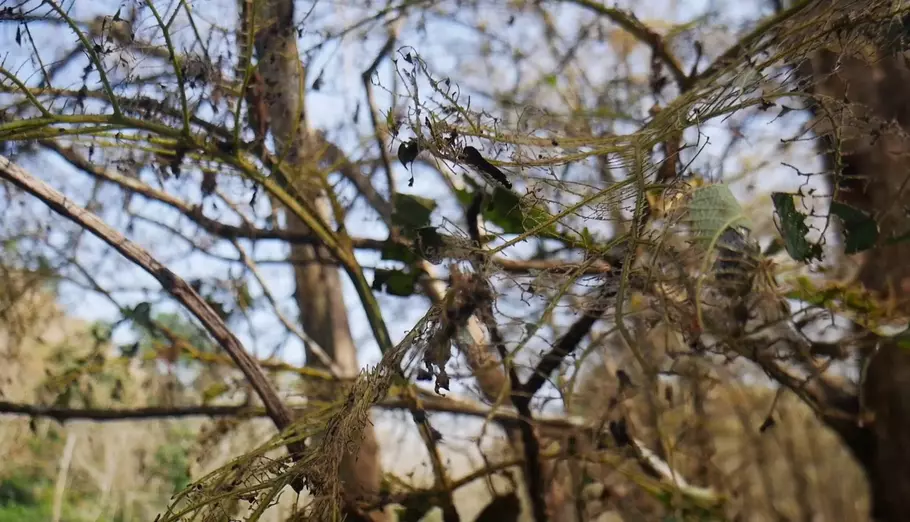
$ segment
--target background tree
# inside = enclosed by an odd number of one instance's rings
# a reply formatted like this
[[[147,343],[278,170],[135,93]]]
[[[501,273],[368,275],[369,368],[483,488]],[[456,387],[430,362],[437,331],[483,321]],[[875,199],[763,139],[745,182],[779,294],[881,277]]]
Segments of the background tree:
[[[811,90],[816,96],[813,112],[824,140],[821,150],[835,190],[835,201],[854,207],[873,217],[884,240],[865,253],[855,278],[879,299],[889,300],[898,313],[907,315],[907,301],[904,295],[910,282],[905,260],[910,251],[904,238],[910,225],[903,201],[906,182],[906,153],[908,146],[905,129],[906,113],[904,96],[889,96],[908,74],[905,60],[906,36],[893,28],[903,26],[905,19],[899,18],[895,27],[883,26],[874,39],[858,33],[817,53],[805,65],[815,81]],[[910,438],[910,427],[907,423],[910,371],[910,358],[899,342],[872,337],[860,354],[865,374],[859,406],[851,405],[849,410],[873,417],[875,421],[843,428],[845,440],[868,472],[873,485],[874,517],[885,520],[897,519],[907,509],[910,490],[910,475],[899,470],[910,463],[910,454],[902,441]],[[847,13],[853,7],[849,2],[836,5],[836,10]]]
[[[908,486],[900,466],[903,436],[901,343],[907,320],[898,293],[884,291],[902,279],[896,260],[905,242],[901,204],[899,111],[874,94],[902,77],[904,6],[898,2],[813,2],[724,10],[688,2],[632,10],[590,2],[411,2],[341,6],[269,0],[206,4],[142,2],[114,6],[46,1],[5,6],[0,13],[15,60],[2,65],[4,159],[6,266],[60,281],[59,300],[74,299],[106,316],[88,353],[64,349],[41,392],[2,405],[13,414],[102,420],[207,414],[218,417],[196,439],[200,468],[187,473],[194,481],[163,510],[161,519],[276,516],[279,497],[297,519],[376,518],[391,500],[407,507],[403,518],[415,519],[436,505],[446,521],[469,517],[454,493],[467,484],[483,485],[495,496],[479,520],[518,516],[517,504],[530,520],[588,520],[609,513],[629,519],[865,517],[860,472],[831,435],[840,437],[868,480],[875,519],[898,520]],[[383,467],[370,416],[375,408],[406,410],[411,440],[421,440],[430,485],[407,483]],[[112,409],[93,398],[99,388],[118,390],[107,366],[129,367],[138,355],[161,389]],[[482,461],[461,479],[448,460],[462,437]],[[266,414],[280,435],[246,430],[245,417]],[[808,425],[824,454],[793,435]],[[392,436],[385,451],[415,446]],[[230,439],[228,455],[204,450]],[[358,351],[377,365],[359,372]],[[860,501],[846,505],[836,491],[853,492]],[[69,48],[56,48],[63,33],[75,35]],[[876,172],[864,193],[855,179]],[[459,414],[454,424],[432,411]],[[450,394],[474,395],[482,406]]]

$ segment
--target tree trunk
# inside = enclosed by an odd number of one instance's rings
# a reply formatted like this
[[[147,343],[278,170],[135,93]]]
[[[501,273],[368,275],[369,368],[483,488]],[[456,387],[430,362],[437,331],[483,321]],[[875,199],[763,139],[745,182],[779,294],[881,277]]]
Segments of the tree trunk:
[[[332,221],[329,201],[324,191],[324,174],[320,166],[321,149],[308,127],[301,87],[306,80],[297,45],[293,0],[270,0],[246,3],[255,5],[254,42],[259,59],[257,67],[263,83],[262,92],[279,160],[300,174],[294,183],[296,191],[317,207],[326,223]],[[296,288],[295,299],[298,304],[302,328],[332,359],[344,376],[353,377],[359,372],[356,349],[349,329],[338,266],[323,261],[331,258],[326,249],[307,245],[292,245],[290,258],[293,263]],[[347,500],[374,499],[379,493],[381,475],[378,444],[372,426],[365,426],[359,451],[345,456],[339,472]],[[307,233],[307,226],[291,212],[285,212],[288,230]],[[325,367],[308,344],[306,350],[308,366]],[[320,395],[323,390],[309,390]]]
[[[889,245],[883,243],[890,237],[910,232],[910,215],[906,203],[910,187],[910,96],[906,93],[910,72],[904,54],[883,44],[859,40],[851,40],[848,48],[830,47],[813,55],[810,63],[814,93],[821,97],[813,111],[820,123],[819,130],[830,150],[822,151],[837,192],[836,200],[864,210],[877,220],[880,230],[880,241],[875,248],[863,254],[858,280],[881,299],[892,299],[898,313],[910,316],[907,294],[910,290],[910,241]],[[882,342],[875,353],[870,355],[862,386],[860,403],[869,422],[840,433],[867,473],[872,497],[872,518],[882,521],[905,520],[910,510],[910,352],[893,342]]]

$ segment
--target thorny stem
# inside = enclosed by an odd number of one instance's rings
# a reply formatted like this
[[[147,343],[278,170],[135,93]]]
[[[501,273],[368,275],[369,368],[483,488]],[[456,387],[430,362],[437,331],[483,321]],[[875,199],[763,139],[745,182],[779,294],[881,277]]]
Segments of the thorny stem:
[[[639,223],[645,218],[646,198],[646,183],[644,176],[641,145],[635,143],[635,163],[633,174],[638,187],[636,194],[636,202],[633,215],[633,220],[629,229],[629,240],[627,244],[627,251],[620,278],[620,282],[616,297],[616,304],[615,323],[620,334],[644,372],[649,376],[653,373],[650,365],[643,356],[640,350],[624,322],[624,305],[627,289],[630,281],[631,271],[637,252],[640,229]]]
[[[373,91],[372,78],[379,66],[391,51],[398,37],[400,22],[396,22],[389,32],[388,38],[372,63],[364,72],[361,77],[366,93],[368,107],[374,134],[378,147],[381,161],[386,173],[389,195],[396,193],[396,185],[390,158],[385,146],[385,142],[380,131],[378,113]]]
[[[177,81],[183,115],[184,133],[190,134],[190,117],[189,106],[186,95],[185,82],[181,65],[172,42],[168,25],[165,25],[153,3],[149,0],[146,3],[162,30],[162,34],[167,48]],[[174,14],[180,11],[177,9]]]
[[[116,97],[106,74],[103,62],[99,57],[92,44],[78,26],[54,0],[44,0],[44,3],[50,6],[65,22],[76,35],[80,41],[85,51],[89,56],[91,61],[99,75],[105,91],[110,98],[111,103],[114,113],[113,115],[116,121],[123,116],[119,105],[116,101]]]

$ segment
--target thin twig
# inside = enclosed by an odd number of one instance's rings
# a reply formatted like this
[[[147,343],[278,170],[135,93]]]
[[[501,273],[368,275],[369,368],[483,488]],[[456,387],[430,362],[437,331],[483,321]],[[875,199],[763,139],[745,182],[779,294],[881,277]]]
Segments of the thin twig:
[[[308,346],[309,350],[319,358],[333,377],[340,377],[343,373],[336,363],[320,345],[305,332],[291,322],[280,310],[276,301],[268,287],[266,282],[260,273],[257,266],[248,255],[243,247],[235,239],[231,242],[237,250],[241,260],[248,269],[262,289],[265,297],[274,310],[276,315],[286,328]]]
[[[607,6],[593,0],[566,0],[570,3],[585,8],[609,19],[650,47],[652,51],[668,68],[680,90],[684,92],[691,88],[693,81],[687,76],[679,62],[669,49],[664,39],[655,31],[642,22],[632,13],[622,9]]]
[[[761,23],[750,32],[725,51],[692,81],[698,82],[709,78],[737,60],[743,52],[747,50],[749,46],[761,40],[774,28],[800,13],[812,4],[815,0],[798,0],[788,8],[778,12],[773,16]]]
[[[534,520],[538,522],[545,522],[548,518],[545,484],[540,452],[540,442],[532,425],[533,415],[530,409],[530,397],[524,398],[522,384],[505,346],[505,342],[498,328],[493,310],[492,301],[486,299],[479,308],[478,313],[485,325],[506,369],[510,385],[510,399],[519,416],[519,432],[521,439],[524,457],[524,468],[528,495],[531,502]],[[485,193],[477,193],[467,209],[466,216],[469,234],[477,251],[472,260],[476,270],[482,274],[482,268],[485,264],[485,254],[480,239],[480,214],[485,197]]]
[[[593,325],[603,314],[607,307],[604,299],[612,292],[602,290],[601,295],[594,304],[585,311],[583,316],[570,326],[569,330],[557,341],[556,345],[541,358],[532,374],[522,387],[522,393],[527,397],[533,396],[543,385],[552,373],[561,365],[565,358],[573,352],[581,341],[590,331]]]
[[[207,217],[200,206],[192,206],[186,202],[166,192],[158,190],[135,178],[106,169],[99,168],[74,149],[49,140],[40,140],[41,145],[55,152],[75,167],[92,176],[115,184],[128,191],[136,193],[144,197],[164,204],[178,211],[208,233],[224,239],[281,240],[291,244],[304,244],[319,245],[322,241],[313,234],[300,233],[284,229],[271,229],[257,228],[246,223],[239,225],[229,225]],[[506,272],[517,274],[525,274],[536,271],[544,271],[556,274],[572,273],[579,272],[585,275],[595,275],[608,273],[613,270],[611,265],[605,262],[583,265],[569,261],[553,260],[517,260],[494,256],[488,261]],[[381,251],[391,245],[410,247],[414,246],[409,240],[400,237],[386,240],[360,237],[350,237],[350,243],[354,249]]]
[[[60,522],[62,514],[62,508],[66,487],[67,480],[78,436],[75,432],[68,432],[66,438],[65,446],[60,460],[58,474],[55,486],[52,517],[52,522]]]
[[[378,112],[373,91],[372,78],[379,66],[385,59],[391,51],[398,37],[398,33],[401,23],[399,18],[389,30],[388,38],[372,63],[363,73],[361,77],[366,93],[368,108],[375,137],[378,147],[381,161],[386,173],[389,195],[394,194],[396,190],[396,184],[390,158],[385,146],[385,141],[380,130]]]
[[[148,407],[113,409],[73,408],[46,406],[0,401],[0,414],[15,415],[36,418],[49,418],[61,423],[69,421],[117,422],[194,417],[228,417],[249,418],[266,416],[264,409],[245,405],[220,406],[204,405],[177,407]],[[492,419],[505,428],[517,428],[525,421],[517,412],[502,408],[494,410],[471,401],[439,396],[428,391],[420,391],[421,410],[469,416],[481,419]],[[706,499],[713,503],[720,500],[712,491],[691,485],[681,479],[681,475],[644,446],[642,442],[633,438],[631,442],[641,453],[640,458],[647,460],[642,465],[648,467],[651,474],[670,484],[676,484],[683,493]],[[557,434],[568,435],[592,434],[593,427],[588,418],[558,417],[538,417],[532,421],[535,425]],[[375,405],[381,409],[407,409],[414,411],[415,405],[410,397],[388,397]],[[465,483],[456,479],[449,484],[454,489]],[[305,412],[306,408],[291,408],[296,411]]]

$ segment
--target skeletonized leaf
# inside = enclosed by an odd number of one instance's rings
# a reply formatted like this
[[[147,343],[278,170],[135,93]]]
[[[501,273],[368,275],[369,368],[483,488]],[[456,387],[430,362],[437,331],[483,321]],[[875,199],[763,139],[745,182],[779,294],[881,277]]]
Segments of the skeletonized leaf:
[[[692,228],[696,241],[703,242],[711,242],[726,228],[740,228],[751,229],[752,224],[743,211],[739,203],[726,184],[719,183],[698,188],[691,195],[688,205],[688,220]]]

